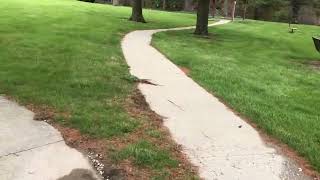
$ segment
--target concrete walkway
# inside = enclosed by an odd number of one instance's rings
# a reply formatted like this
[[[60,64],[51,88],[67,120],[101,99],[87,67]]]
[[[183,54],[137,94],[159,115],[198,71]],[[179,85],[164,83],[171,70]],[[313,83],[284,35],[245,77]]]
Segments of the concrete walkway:
[[[122,47],[124,55],[130,67],[131,74],[141,79],[146,79],[158,85],[140,84],[139,88],[154,111],[165,118],[164,123],[169,129],[175,141],[182,145],[184,150],[194,165],[198,166],[201,177],[208,179],[231,180],[247,180],[252,179],[267,180],[288,179],[292,180],[297,179],[308,179],[294,163],[284,156],[277,153],[275,148],[267,146],[260,137],[256,130],[235,114],[216,98],[210,94],[188,77],[176,66],[149,44],[153,34],[159,32],[168,30],[143,30],[132,32],[126,35],[122,43]],[[221,21],[213,25],[221,25],[229,21]],[[178,30],[183,28],[177,28],[171,30]]]
[[[72,171],[77,170],[77,172],[84,172],[86,177],[96,177],[95,173],[88,161],[82,154],[66,145],[59,132],[45,122],[35,121],[33,119],[34,114],[28,110],[0,96],[0,180],[56,180],[60,178],[68,179],[67,177]]]

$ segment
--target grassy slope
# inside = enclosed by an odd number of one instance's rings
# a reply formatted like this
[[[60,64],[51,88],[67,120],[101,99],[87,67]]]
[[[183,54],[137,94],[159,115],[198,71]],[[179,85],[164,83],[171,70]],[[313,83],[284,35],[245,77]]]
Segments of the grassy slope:
[[[194,23],[194,16],[189,14],[173,13],[145,10],[144,14],[146,19],[149,23],[145,24],[132,23],[127,20],[131,12],[130,8],[80,2],[75,0],[11,0],[0,2],[0,94],[5,94],[13,97],[23,104],[47,105],[57,111],[70,113],[70,119],[65,119],[65,116],[55,117],[61,122],[65,123],[95,137],[109,138],[114,137],[122,137],[133,132],[140,126],[141,122],[128,114],[123,106],[127,97],[135,87],[135,83],[130,75],[120,47],[120,42],[125,33],[138,29],[161,28],[189,25]],[[151,146],[140,147],[144,151],[163,151],[162,149],[156,150],[147,148]],[[157,158],[156,152],[149,158]],[[140,158],[151,155],[147,153]]]
[[[191,77],[207,89],[225,101],[234,109],[249,118],[268,133],[275,136],[295,149],[309,160],[316,169],[320,171],[320,72],[307,65],[309,61],[320,60],[320,56],[315,50],[310,36],[320,34],[319,27],[311,26],[299,26],[299,31],[294,34],[288,33],[288,24],[246,21],[211,28],[210,32],[214,35],[211,39],[203,39],[192,36],[190,31],[168,32],[156,34],[153,43],[158,48],[178,65],[191,69]]]
[[[156,11],[146,11],[145,16],[149,23],[143,25],[126,21],[130,14],[130,8],[110,6],[78,2],[73,0],[11,0],[9,1],[1,1],[0,12],[0,24],[2,24],[0,31],[0,93],[13,96],[24,102],[49,105],[59,110],[71,112],[73,125],[90,134],[103,137],[120,134],[129,131],[135,126],[135,122],[128,117],[119,103],[130,93],[134,85],[128,72],[128,68],[121,53],[120,42],[124,34],[135,29],[141,29],[178,26],[192,24],[195,18],[191,15],[168,13]]]

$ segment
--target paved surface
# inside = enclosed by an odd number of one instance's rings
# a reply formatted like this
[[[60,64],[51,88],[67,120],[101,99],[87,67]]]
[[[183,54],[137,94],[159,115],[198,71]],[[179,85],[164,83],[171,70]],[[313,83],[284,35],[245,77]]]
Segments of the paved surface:
[[[58,131],[45,122],[35,121],[33,119],[34,114],[28,110],[0,96],[0,180],[57,180],[58,178],[67,177],[74,169],[83,169],[92,172],[92,176],[96,177],[87,159],[82,154],[66,145]]]
[[[297,179],[310,179],[298,171],[298,167],[284,156],[277,153],[275,148],[269,147],[262,140],[256,130],[231,111],[216,98],[207,92],[187,76],[164,56],[150,45],[151,38],[154,33],[167,30],[144,30],[132,32],[126,35],[122,43],[122,49],[132,74],[141,79],[147,79],[158,86],[146,84],[140,84],[139,88],[154,111],[165,118],[164,122],[171,132],[174,139],[183,146],[184,151],[195,165],[199,167],[200,175],[206,179],[233,180],[237,179],[246,180],[252,179],[267,180],[288,179],[292,180]],[[221,25],[229,21],[221,21],[213,25]]]

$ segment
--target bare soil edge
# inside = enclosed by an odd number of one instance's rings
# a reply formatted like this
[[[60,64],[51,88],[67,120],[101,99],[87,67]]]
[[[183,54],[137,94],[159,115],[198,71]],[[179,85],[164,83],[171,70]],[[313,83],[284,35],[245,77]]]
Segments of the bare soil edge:
[[[190,176],[190,179],[200,179],[198,172],[198,168],[191,164],[188,158],[182,151],[182,147],[173,140],[169,131],[163,124],[163,118],[151,110],[143,95],[141,93],[136,87],[123,104],[123,106],[130,116],[137,119],[145,119],[147,122],[139,122],[142,124],[133,132],[125,135],[125,137],[101,138],[96,138],[83,134],[78,130],[58,122],[54,121],[55,116],[58,114],[66,119],[66,122],[71,116],[71,114],[67,112],[58,112],[54,109],[45,105],[26,104],[25,107],[35,113],[34,120],[47,122],[60,132],[68,146],[76,149],[85,155],[87,155],[93,166],[99,174],[99,166],[94,161],[96,161],[103,166],[102,171],[104,172],[102,175],[103,179],[116,180],[126,179],[131,180],[139,180],[150,179],[156,175],[149,167],[138,167],[129,159],[115,163],[111,157],[114,150],[119,150],[130,144],[137,142],[138,139],[145,139],[156,145],[156,146],[169,151],[171,156],[179,162],[178,167],[169,169],[166,169],[170,172],[169,179],[179,179],[184,180]],[[151,137],[146,133],[146,129],[153,129],[160,132],[162,137],[158,138]],[[14,98],[6,95],[6,98],[16,102]]]

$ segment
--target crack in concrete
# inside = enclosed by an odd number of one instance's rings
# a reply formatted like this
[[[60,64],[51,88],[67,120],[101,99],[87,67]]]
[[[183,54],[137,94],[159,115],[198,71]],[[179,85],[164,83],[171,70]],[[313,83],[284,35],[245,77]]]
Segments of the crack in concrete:
[[[216,155],[207,156],[203,156],[200,158],[206,158],[204,159],[210,158],[214,159],[223,158],[227,158],[227,159],[235,157],[243,157],[258,156],[263,156],[274,155],[274,153],[266,152],[267,153],[255,154],[247,154],[231,155],[215,156]]]
[[[200,132],[204,135],[203,136],[212,141],[214,141],[212,138],[207,135],[202,131]]]
[[[183,108],[172,101],[170,100],[168,100],[170,103],[177,107],[181,110],[184,111],[184,109]]]
[[[64,141],[62,138],[61,140],[53,142],[48,143],[43,145],[38,146],[27,149],[22,150],[10,153],[0,156],[0,158],[6,157],[7,156],[14,155],[18,157],[19,155],[17,154],[24,152],[32,150],[43,147],[54,144],[61,142],[65,142]]]

